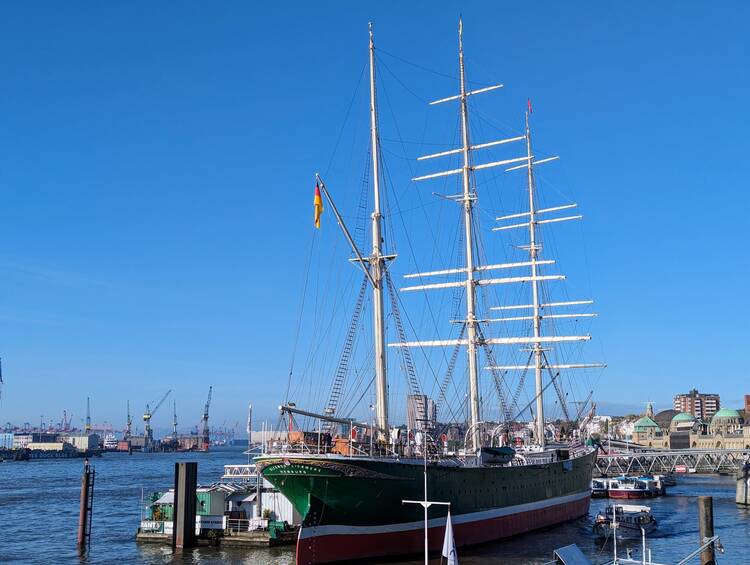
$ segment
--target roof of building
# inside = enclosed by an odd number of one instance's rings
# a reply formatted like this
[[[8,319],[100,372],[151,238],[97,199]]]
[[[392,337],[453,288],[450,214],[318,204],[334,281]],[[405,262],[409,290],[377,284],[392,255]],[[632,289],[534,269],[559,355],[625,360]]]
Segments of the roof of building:
[[[659,428],[659,426],[654,420],[647,416],[643,416],[634,423],[635,430],[646,428]]]
[[[697,419],[694,416],[688,413],[684,412],[680,412],[673,417],[672,422],[693,422]]]
[[[729,418],[741,418],[740,413],[736,410],[728,408],[723,408],[714,414],[712,421],[716,419]]]

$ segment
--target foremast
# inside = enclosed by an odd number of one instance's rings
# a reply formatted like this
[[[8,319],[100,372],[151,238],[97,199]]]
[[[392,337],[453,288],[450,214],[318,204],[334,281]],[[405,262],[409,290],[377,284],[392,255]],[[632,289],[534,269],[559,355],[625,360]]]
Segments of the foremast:
[[[373,171],[373,187],[374,199],[373,212],[371,216],[372,250],[369,260],[370,271],[372,276],[373,308],[373,326],[376,396],[376,425],[382,430],[388,430],[388,402],[387,361],[386,357],[383,291],[383,285],[386,258],[383,256],[381,247],[382,241],[380,197],[380,158],[376,96],[374,44],[372,22],[369,26],[370,103],[371,141],[371,148]]]
[[[383,289],[387,267],[385,261],[394,260],[396,255],[383,255],[382,218],[380,192],[380,153],[378,127],[374,46],[372,23],[369,23],[369,34],[370,108],[371,158],[373,166],[373,211],[371,215],[371,236],[372,242],[371,255],[365,256],[354,241],[322,178],[316,173],[316,182],[328,202],[345,237],[355,255],[351,260],[360,266],[372,289],[374,358],[375,375],[376,411],[375,424],[381,441],[387,442],[389,425],[387,367]],[[325,415],[318,415],[320,419],[335,422],[341,420],[333,417],[337,403],[330,401]],[[290,413],[299,412],[287,405],[280,408]]]

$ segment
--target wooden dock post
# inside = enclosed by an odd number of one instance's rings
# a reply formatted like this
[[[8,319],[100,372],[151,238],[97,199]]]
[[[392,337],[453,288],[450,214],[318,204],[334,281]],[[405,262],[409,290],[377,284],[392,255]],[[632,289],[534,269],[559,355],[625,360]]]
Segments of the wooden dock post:
[[[714,536],[713,511],[712,496],[698,496],[699,512],[699,521],[700,543],[702,545],[706,539]],[[716,565],[714,544],[711,544],[700,553],[701,565]]]
[[[90,544],[91,524],[93,505],[94,484],[95,472],[93,468],[89,464],[88,458],[85,458],[81,483],[79,516],[77,542],[77,546],[80,552],[85,552]]]
[[[175,463],[174,504],[173,511],[173,530],[172,547],[178,549],[193,547],[195,545],[197,473],[197,462],[186,462],[184,463]]]
[[[750,506],[750,461],[745,461],[736,478],[737,479],[736,490],[736,503],[740,505]]]

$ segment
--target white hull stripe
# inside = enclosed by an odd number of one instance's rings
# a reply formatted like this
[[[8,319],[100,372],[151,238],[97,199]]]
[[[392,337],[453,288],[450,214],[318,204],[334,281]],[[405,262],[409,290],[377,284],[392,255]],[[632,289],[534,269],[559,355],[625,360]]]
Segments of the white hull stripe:
[[[527,512],[578,501],[591,496],[589,489],[580,493],[511,506],[451,516],[453,525],[479,521],[483,521]],[[424,521],[416,521],[406,523],[366,526],[329,525],[305,528],[300,528],[299,539],[306,539],[314,537],[329,535],[360,535],[393,533],[424,528]],[[445,517],[428,520],[428,527],[445,527]]]

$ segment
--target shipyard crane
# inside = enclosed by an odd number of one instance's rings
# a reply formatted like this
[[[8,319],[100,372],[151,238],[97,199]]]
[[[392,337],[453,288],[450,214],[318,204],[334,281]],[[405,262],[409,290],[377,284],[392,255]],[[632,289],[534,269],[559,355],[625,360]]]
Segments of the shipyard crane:
[[[172,391],[171,389],[166,392],[156,404],[152,411],[149,404],[146,405],[146,409],[143,416],[145,431],[144,443],[145,443],[144,449],[148,451],[153,443],[153,432],[150,423],[151,419]]]
[[[90,397],[87,397],[86,408],[85,430],[86,434],[90,433],[92,429],[91,423],[90,406]]]
[[[176,401],[177,400],[173,399],[173,419],[172,423],[173,427],[173,433],[172,435],[174,440],[176,441],[177,437],[177,424],[178,426],[177,418],[176,405]]]
[[[130,404],[128,399],[127,401],[127,412],[126,427],[124,435],[124,439],[127,440],[131,437],[132,433],[132,419],[130,411]]]
[[[205,404],[204,409],[202,420],[202,432],[201,451],[208,451],[210,443],[210,434],[208,424],[209,414],[209,410],[212,394],[212,386],[210,386],[209,389],[207,400]]]

